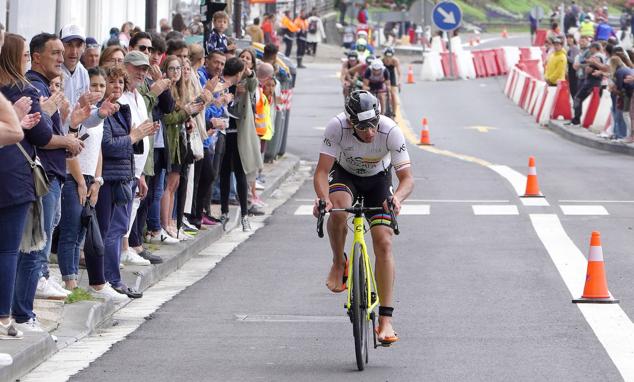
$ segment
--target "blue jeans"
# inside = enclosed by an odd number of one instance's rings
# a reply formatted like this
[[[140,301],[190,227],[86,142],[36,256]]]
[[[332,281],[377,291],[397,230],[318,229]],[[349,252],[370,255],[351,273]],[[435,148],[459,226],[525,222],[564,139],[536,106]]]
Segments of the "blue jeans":
[[[19,248],[29,207],[31,203],[27,202],[22,204],[0,208],[0,242],[0,318],[5,318],[10,316],[16,276]]]
[[[47,239],[45,247],[43,250],[26,253],[21,252],[19,256],[12,310],[16,322],[21,323],[35,317],[33,310],[33,303],[39,278],[43,276],[48,278],[48,258],[50,253],[55,216],[59,207],[59,202],[61,191],[60,181],[56,178],[52,178],[50,184],[48,193],[42,197],[44,228]]]
[[[41,264],[41,276],[49,279],[49,269],[48,267],[51,250],[53,229],[59,224],[60,214],[61,191],[62,185],[59,179],[53,178],[50,184],[49,193],[42,197],[43,210],[44,214],[44,227],[47,237],[46,245],[44,249],[38,252],[38,256]]]
[[[627,135],[627,125],[623,115],[623,111],[615,109],[612,111],[613,121],[613,127],[614,125],[613,134],[616,139],[625,138]]]
[[[104,259],[104,274],[105,278],[113,287],[117,287],[121,286],[121,276],[119,266],[120,262],[121,246],[123,236],[127,233],[129,225],[130,213],[129,205],[120,206],[114,205],[113,194],[113,187],[116,182],[106,181],[100,190],[96,211],[105,248]]]
[[[85,235],[85,229],[81,223],[81,216],[83,208],[79,201],[79,197],[77,189],[78,186],[75,180],[69,175],[62,190],[61,205],[61,216],[59,228],[58,261],[63,280],[78,280],[79,268],[80,247]]]

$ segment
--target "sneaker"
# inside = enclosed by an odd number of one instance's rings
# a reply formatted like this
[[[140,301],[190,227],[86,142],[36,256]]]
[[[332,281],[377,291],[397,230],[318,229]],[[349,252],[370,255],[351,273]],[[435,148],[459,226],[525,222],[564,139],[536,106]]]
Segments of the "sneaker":
[[[261,216],[265,214],[265,213],[261,208],[254,204],[248,209],[248,214],[251,216]]]
[[[160,242],[160,243],[167,244],[175,244],[181,242],[178,239],[171,236],[163,229],[161,229],[160,235],[158,235]]]
[[[67,294],[56,289],[45,277],[41,277],[38,282],[36,289],[35,298],[44,299],[59,300],[63,300],[67,298]]]
[[[16,330],[20,331],[31,332],[43,332],[45,331],[40,325],[36,318],[32,318],[27,321],[23,323],[15,323],[14,325]]]
[[[243,232],[249,232],[252,230],[251,227],[249,220],[247,216],[243,216],[241,219],[241,223]]]
[[[189,241],[194,239],[194,237],[189,234],[181,227],[181,228],[179,231],[178,238],[183,241]]]
[[[122,251],[121,256],[121,262],[127,265],[149,266],[151,264],[150,261],[143,258],[137,254],[137,252],[130,248],[128,250]]]
[[[88,290],[94,297],[103,299],[107,301],[112,300],[115,304],[124,303],[129,301],[129,297],[125,294],[119,293],[113,289],[109,283],[106,283],[104,287],[100,290],[97,290],[91,286],[88,286]]]
[[[68,296],[73,292],[69,290],[68,290],[62,286],[62,285],[52,278],[49,278],[48,280],[48,284],[52,287],[59,292],[64,294],[67,296]]]
[[[138,253],[138,256],[142,257],[142,258],[147,260],[152,264],[159,264],[163,263],[163,259],[159,256],[155,255],[150,251],[144,248],[142,252]]]
[[[130,288],[123,284],[121,284],[121,285],[117,287],[113,287],[111,286],[112,289],[120,294],[126,295],[130,298],[139,298],[143,297],[143,293],[135,290],[135,289]]]
[[[210,219],[206,216],[203,216],[201,220],[201,224],[204,225],[211,226],[216,225],[219,223],[215,221]]]
[[[7,339],[22,339],[23,337],[23,332],[17,329],[14,324],[13,320],[10,320],[8,324],[2,324],[0,321],[0,340]]]
[[[195,227],[195,225],[191,224],[189,220],[185,217],[184,216],[182,223],[182,227],[185,231],[196,232],[198,231],[198,228]]]
[[[263,208],[267,206],[267,204],[258,196],[257,196],[251,200],[252,204],[256,205],[259,207]]]
[[[264,190],[265,188],[265,186],[260,182],[256,180],[256,190]]]
[[[225,213],[223,214],[222,214],[220,218],[220,222],[224,231],[227,231],[228,217],[229,216]]]

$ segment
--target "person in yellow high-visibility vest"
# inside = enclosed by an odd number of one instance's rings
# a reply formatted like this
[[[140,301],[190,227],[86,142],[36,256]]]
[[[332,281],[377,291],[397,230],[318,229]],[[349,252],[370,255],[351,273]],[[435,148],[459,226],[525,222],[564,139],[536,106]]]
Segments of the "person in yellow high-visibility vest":
[[[271,140],[273,133],[273,125],[271,115],[271,101],[265,91],[270,81],[274,81],[273,77],[274,71],[273,66],[267,63],[261,63],[257,68],[256,76],[258,77],[259,85],[256,95],[255,118],[255,124],[256,132],[261,140],[261,152],[264,152],[266,146],[266,142]]]

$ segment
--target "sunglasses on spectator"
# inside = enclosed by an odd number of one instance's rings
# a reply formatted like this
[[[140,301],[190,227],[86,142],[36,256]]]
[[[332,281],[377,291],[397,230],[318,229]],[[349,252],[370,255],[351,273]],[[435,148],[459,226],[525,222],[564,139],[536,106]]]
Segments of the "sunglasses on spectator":
[[[138,48],[139,51],[144,52],[148,51],[149,53],[153,53],[155,49],[152,47],[151,46],[139,45]]]
[[[100,48],[100,45],[98,44],[90,44],[86,45],[86,48],[89,49],[93,49]]]

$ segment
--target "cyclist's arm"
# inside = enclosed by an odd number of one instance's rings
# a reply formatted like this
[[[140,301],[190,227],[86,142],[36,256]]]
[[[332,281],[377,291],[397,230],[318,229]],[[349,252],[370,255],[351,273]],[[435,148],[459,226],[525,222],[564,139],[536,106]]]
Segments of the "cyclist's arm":
[[[402,202],[407,199],[413,190],[414,186],[414,181],[412,172],[411,167],[407,167],[395,172],[399,182],[399,184],[393,196],[396,200],[394,201],[395,207],[395,211],[397,215],[400,210]]]
[[[363,90],[369,90],[369,79],[364,78],[363,81]]]
[[[405,200],[411,193],[414,186],[414,182],[411,167],[411,163],[404,135],[396,125],[388,134],[387,143],[391,157],[391,161],[399,180],[399,184],[394,194],[395,200],[395,210],[398,214],[401,202]]]
[[[313,179],[314,187],[317,198],[329,202],[329,188],[328,175],[335,161],[335,158],[327,154],[321,153],[316,168]]]
[[[397,58],[394,58],[395,62],[395,68],[396,82],[397,86],[400,86],[401,81],[401,77],[400,62]]]

